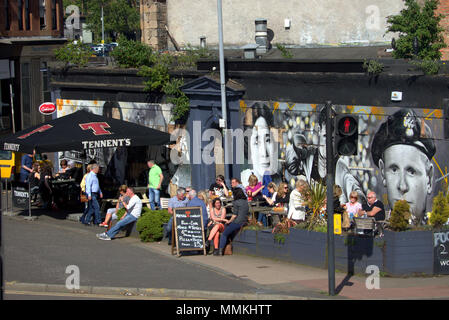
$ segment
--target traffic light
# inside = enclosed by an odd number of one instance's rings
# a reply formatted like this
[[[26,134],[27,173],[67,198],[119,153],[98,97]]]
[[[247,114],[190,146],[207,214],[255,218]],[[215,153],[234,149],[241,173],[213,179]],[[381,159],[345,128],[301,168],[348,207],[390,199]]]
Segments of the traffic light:
[[[335,147],[338,155],[347,156],[357,155],[358,149],[358,120],[355,116],[349,115],[338,115],[336,119],[336,128],[337,130],[335,140]]]

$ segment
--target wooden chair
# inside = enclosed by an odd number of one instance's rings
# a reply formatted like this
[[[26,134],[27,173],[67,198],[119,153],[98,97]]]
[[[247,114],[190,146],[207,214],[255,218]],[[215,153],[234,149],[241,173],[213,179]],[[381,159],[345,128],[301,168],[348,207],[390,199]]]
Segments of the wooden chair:
[[[167,209],[168,207],[168,205],[170,198],[160,198],[161,209]]]

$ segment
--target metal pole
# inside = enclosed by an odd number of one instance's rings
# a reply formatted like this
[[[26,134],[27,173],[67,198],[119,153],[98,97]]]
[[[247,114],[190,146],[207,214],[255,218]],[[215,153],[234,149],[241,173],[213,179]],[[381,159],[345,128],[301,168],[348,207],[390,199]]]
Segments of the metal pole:
[[[222,0],[217,0],[218,29],[219,43],[219,53],[220,75],[221,99],[222,119],[223,117],[224,126],[223,130],[224,136],[224,143],[223,147],[224,155],[224,159],[225,179],[229,179],[229,158],[229,149],[228,145],[229,141],[228,137],[227,120],[227,112],[226,89],[225,73],[224,56],[223,33],[222,3]]]
[[[104,47],[104,21],[103,6],[103,2],[101,5],[101,14],[102,30],[102,51],[103,59],[105,59],[104,52],[105,54]]]
[[[0,300],[3,300],[4,288],[3,269],[4,249],[3,240],[2,242],[3,234],[3,226],[2,221],[3,209],[2,205],[3,191],[3,182],[0,178]]]
[[[328,238],[328,273],[329,291],[329,295],[334,296],[335,294],[335,261],[334,238],[334,208],[333,197],[334,175],[334,169],[335,171],[334,162],[333,137],[333,127],[332,123],[333,119],[331,101],[327,101],[325,106],[326,110],[326,166],[327,174],[326,178],[327,194]]]

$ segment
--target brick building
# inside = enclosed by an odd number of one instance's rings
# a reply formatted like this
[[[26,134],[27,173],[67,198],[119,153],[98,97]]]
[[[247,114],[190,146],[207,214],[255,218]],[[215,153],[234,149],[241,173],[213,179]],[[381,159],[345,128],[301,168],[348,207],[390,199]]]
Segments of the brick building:
[[[0,97],[1,105],[0,114],[1,118],[0,127],[0,134],[7,134],[14,130],[17,131],[41,122],[45,119],[38,111],[39,105],[45,101],[51,101],[51,96],[48,84],[48,62],[54,59],[53,50],[65,43],[66,39],[63,38],[63,7],[62,0],[5,0],[0,2]]]

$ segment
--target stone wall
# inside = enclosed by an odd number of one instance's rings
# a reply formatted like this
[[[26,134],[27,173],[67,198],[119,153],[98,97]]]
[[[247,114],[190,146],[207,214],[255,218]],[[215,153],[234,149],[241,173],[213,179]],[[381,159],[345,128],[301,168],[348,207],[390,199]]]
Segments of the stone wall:
[[[391,42],[392,34],[385,34],[387,16],[398,14],[403,7],[403,0],[381,0],[374,2],[367,0],[351,0],[343,2],[336,0],[292,1],[266,0],[262,1],[254,0],[239,1],[235,0],[223,1],[223,17],[224,41],[226,47],[237,47],[250,43],[255,43],[255,20],[259,18],[267,19],[269,34],[272,38],[272,45],[277,43],[296,46],[339,45],[367,45]],[[172,35],[180,46],[192,45],[198,47],[201,36],[206,36],[209,47],[218,46],[217,16],[217,1],[203,0],[167,0],[167,13],[168,27]],[[286,19],[290,20],[290,27],[285,27],[284,23]]]

